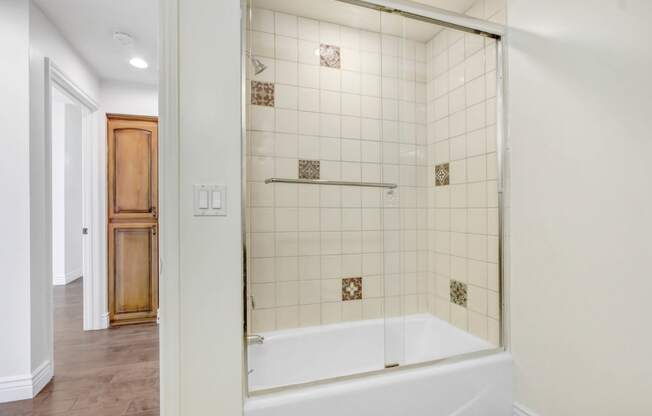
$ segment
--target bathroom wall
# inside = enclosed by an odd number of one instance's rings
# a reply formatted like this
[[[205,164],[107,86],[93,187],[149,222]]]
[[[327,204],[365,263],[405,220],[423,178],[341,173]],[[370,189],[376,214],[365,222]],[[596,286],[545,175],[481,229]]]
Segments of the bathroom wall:
[[[424,43],[261,9],[254,9],[249,38],[253,54],[268,68],[256,76],[249,65],[247,97],[249,101],[247,147],[248,161],[248,278],[255,305],[251,315],[250,330],[259,331],[383,317],[386,306],[393,308],[393,313],[427,312],[427,258],[426,125],[425,106],[426,56]],[[323,179],[398,183],[400,188],[391,195],[378,188],[292,184],[264,184],[269,177]]]
[[[598,2],[587,0],[563,1],[509,0],[509,109],[511,165],[511,347],[515,365],[515,399],[523,415],[561,416],[582,415],[652,415],[652,359],[652,333],[650,329],[652,282],[652,246],[649,241],[652,229],[652,168],[651,111],[652,83],[649,72],[652,65],[652,3],[645,0]]]
[[[430,260],[428,290],[431,312],[455,325],[495,344],[499,344],[500,292],[498,257],[498,206],[496,140],[496,45],[494,40],[446,28],[437,34],[427,45],[428,65],[428,161],[429,179],[428,229]],[[501,2],[479,0],[467,11],[467,15],[504,23],[504,8]]]

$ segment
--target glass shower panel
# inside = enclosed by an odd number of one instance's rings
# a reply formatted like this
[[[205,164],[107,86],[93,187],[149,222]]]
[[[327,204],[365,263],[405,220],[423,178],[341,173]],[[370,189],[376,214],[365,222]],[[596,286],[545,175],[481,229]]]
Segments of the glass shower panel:
[[[497,115],[496,94],[498,83],[496,72],[496,41],[491,38],[400,16],[402,31],[399,65],[399,159],[401,203],[401,296],[404,318],[402,339],[404,355],[401,363],[410,364],[429,361],[494,348],[500,344],[499,219],[497,180],[497,154],[496,135]]]
[[[243,55],[246,71],[246,189],[245,196],[247,283],[247,335],[248,387],[250,392],[379,370],[385,367],[385,311],[388,307],[384,268],[399,276],[397,266],[385,264],[384,249],[391,249],[398,257],[398,213],[397,196],[381,187],[359,185],[397,181],[396,171],[383,170],[381,133],[382,125],[380,12],[332,0],[282,1],[278,0],[252,0],[249,4]],[[400,302],[400,286],[390,286],[396,300]]]

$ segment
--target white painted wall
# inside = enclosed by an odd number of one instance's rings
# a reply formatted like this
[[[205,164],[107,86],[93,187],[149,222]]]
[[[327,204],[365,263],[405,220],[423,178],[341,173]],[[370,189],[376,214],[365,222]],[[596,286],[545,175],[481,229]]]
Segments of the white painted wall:
[[[509,40],[509,104],[512,198],[511,340],[516,369],[516,400],[542,416],[593,415],[652,415],[652,329],[652,260],[652,136],[652,44],[652,2],[645,0],[596,1],[587,0],[512,0],[508,1]]]
[[[58,101],[53,96],[51,125],[52,133],[52,229],[53,265],[53,280],[54,284],[61,284],[65,281],[66,267],[65,256],[66,251],[65,236],[66,238],[65,223],[65,108],[66,106],[65,101]],[[54,93],[56,96],[56,89]]]
[[[57,28],[34,2],[30,1],[30,46],[33,55],[44,56],[50,57],[55,64],[71,79],[76,83],[78,87],[96,101],[99,101],[100,91],[100,80],[89,65],[80,56],[68,42]]]
[[[158,116],[158,88],[154,85],[139,84],[115,81],[102,81],[100,89],[100,98],[103,111],[107,113],[113,113],[154,116]]]
[[[239,415],[242,411],[242,354],[243,348],[241,202],[241,109],[240,1],[236,0],[179,0],[179,45],[178,49],[180,193],[179,206],[179,254],[180,274],[178,292],[180,297],[178,329],[179,333],[178,346],[166,346],[180,352],[178,385],[180,389],[179,406],[181,415]],[[197,183],[213,183],[227,185],[228,215],[224,217],[200,218],[193,216],[193,185]],[[163,366],[163,374],[175,369]]]
[[[65,275],[67,283],[81,276],[82,272],[82,193],[82,110],[80,106],[75,104],[67,104],[65,108],[65,184],[65,263]]]
[[[29,168],[29,202],[30,226],[22,230],[29,230],[30,251],[29,255],[31,340],[30,342],[31,368],[35,369],[53,360],[52,299],[52,249],[50,245],[52,238],[51,180],[47,180],[51,166],[49,143],[45,137],[46,117],[45,112],[44,57],[50,57],[56,65],[94,99],[99,96],[99,83],[92,71],[65,40],[53,25],[33,3],[23,0],[29,8],[29,21],[26,25],[29,31],[29,161],[25,166]]]
[[[32,370],[30,360],[30,250],[29,234],[30,224],[29,167],[29,18],[29,4],[24,0],[5,0],[0,3],[0,52],[4,58],[0,67],[0,103],[0,187],[3,195],[0,207],[0,229],[2,233],[0,240],[0,263],[2,267],[0,279],[0,332],[2,339],[0,350],[0,402],[24,398],[30,391],[18,388],[11,382],[16,378],[29,377]]]

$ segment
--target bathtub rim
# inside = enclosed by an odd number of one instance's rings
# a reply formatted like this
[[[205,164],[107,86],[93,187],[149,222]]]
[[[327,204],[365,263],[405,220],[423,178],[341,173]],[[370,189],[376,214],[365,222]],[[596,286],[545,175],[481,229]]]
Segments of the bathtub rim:
[[[330,385],[339,382],[351,381],[381,375],[429,367],[433,368],[472,360],[485,357],[509,352],[505,346],[498,346],[498,347],[475,351],[437,359],[415,363],[401,365],[347,375],[326,378],[302,383],[298,383],[269,388],[256,390],[251,390],[247,388],[245,399],[270,395],[301,390],[322,385]]]

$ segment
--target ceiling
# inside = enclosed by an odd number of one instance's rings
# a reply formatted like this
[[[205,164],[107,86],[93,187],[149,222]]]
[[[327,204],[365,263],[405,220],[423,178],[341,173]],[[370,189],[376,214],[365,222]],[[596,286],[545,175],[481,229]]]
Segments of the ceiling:
[[[103,80],[115,80],[142,83],[153,85],[158,83],[158,0],[34,0],[36,3],[58,28],[66,39]],[[135,40],[131,46],[124,46],[112,38],[114,32],[126,32]],[[140,70],[132,67],[129,63],[129,59],[135,56],[145,59],[150,66],[146,69]]]
[[[336,23],[347,26],[366,30],[391,34],[422,42],[426,42],[442,29],[440,26],[399,16],[395,14],[383,13],[367,8],[353,5],[335,0],[251,0],[252,7],[261,8],[324,21]],[[477,0],[417,0],[414,2],[458,13],[464,13]]]

